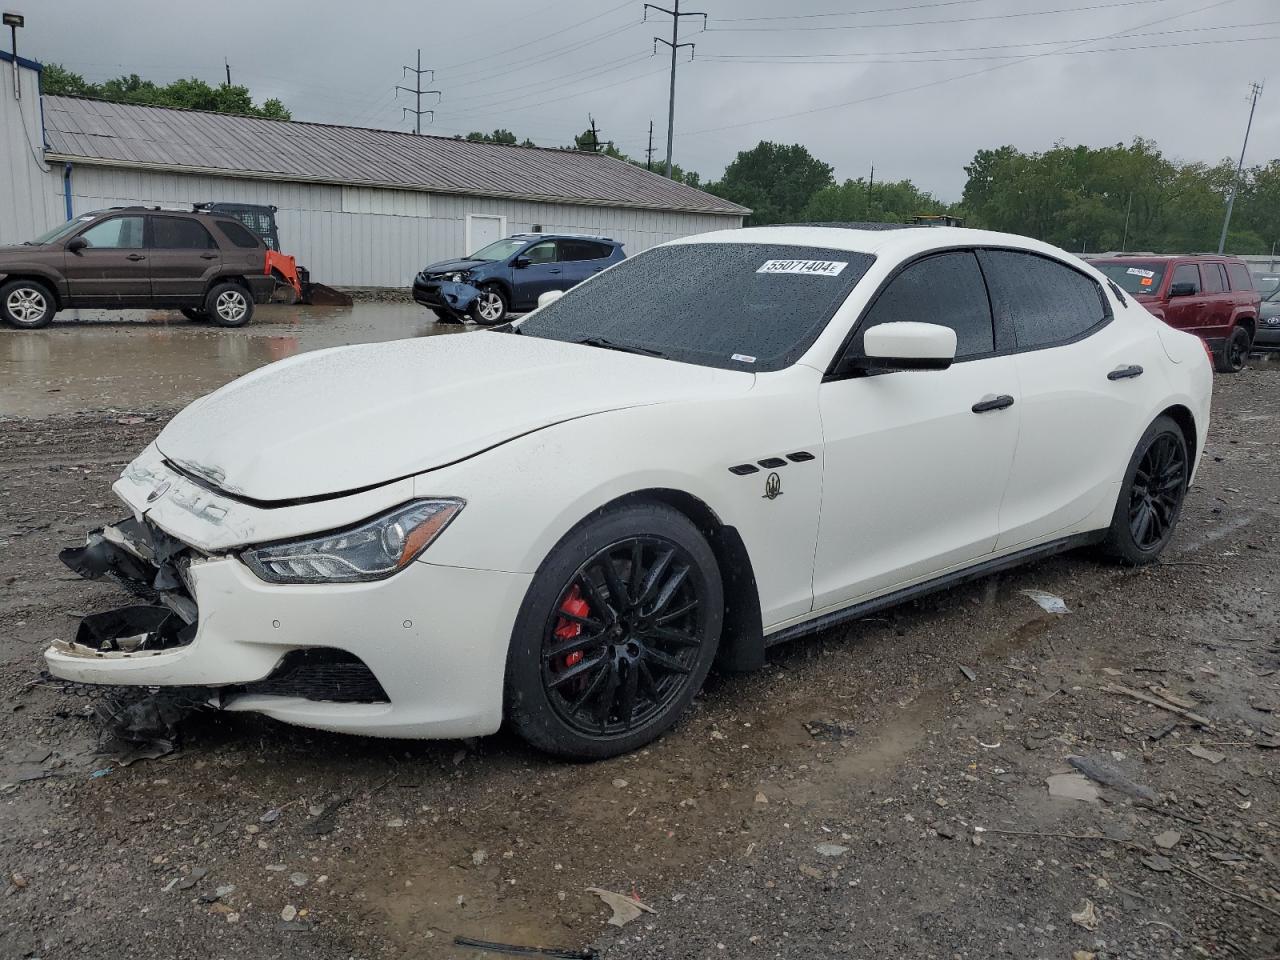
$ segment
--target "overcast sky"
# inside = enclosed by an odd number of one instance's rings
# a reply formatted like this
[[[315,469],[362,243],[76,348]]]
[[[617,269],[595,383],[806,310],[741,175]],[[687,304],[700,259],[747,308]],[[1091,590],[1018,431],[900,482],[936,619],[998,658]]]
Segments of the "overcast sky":
[[[680,50],[675,153],[677,162],[715,179],[735,154],[763,139],[803,143],[842,178],[864,176],[874,162],[877,180],[908,178],[947,201],[960,198],[965,166],[977,149],[1008,143],[1039,151],[1059,140],[1099,145],[1148,136],[1176,159],[1215,161],[1238,153],[1247,117],[1249,82],[1264,79],[1280,45],[1280,0],[788,0],[683,0],[682,7],[708,13],[706,32],[699,17],[683,18],[681,39],[696,43],[696,55]],[[594,116],[603,134],[632,156],[643,157],[651,118],[657,159],[665,156],[669,53],[662,45],[653,57],[653,34],[670,37],[670,17],[656,12],[642,24],[642,3],[611,0],[368,0],[364,3],[301,0],[196,2],[72,0],[7,0],[27,16],[19,53],[67,66],[94,81],[131,71],[161,82],[192,75],[219,83],[228,58],[234,82],[248,85],[257,100],[280,97],[298,120],[412,129],[400,108],[413,100],[393,90],[421,46],[424,66],[437,68],[431,87],[444,92],[427,132],[449,135],[502,126],[541,145],[562,146]],[[1260,102],[1246,162],[1280,158],[1280,81],[1279,76]]]

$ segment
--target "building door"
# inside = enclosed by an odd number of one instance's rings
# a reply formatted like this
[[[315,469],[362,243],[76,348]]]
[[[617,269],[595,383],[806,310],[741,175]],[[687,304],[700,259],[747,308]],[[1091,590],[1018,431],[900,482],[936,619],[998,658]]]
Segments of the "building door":
[[[499,216],[468,214],[466,222],[467,241],[465,253],[469,255],[482,249],[489,244],[501,239],[506,235],[506,218]]]

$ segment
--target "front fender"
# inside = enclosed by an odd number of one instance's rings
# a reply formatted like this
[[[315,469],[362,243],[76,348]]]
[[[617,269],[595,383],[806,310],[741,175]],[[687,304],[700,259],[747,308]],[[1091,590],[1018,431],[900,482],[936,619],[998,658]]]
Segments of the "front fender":
[[[755,389],[735,397],[653,404],[579,418],[528,434],[460,463],[415,477],[415,496],[448,495],[466,498],[467,506],[423,558],[430,563],[533,574],[559,540],[578,523],[617,499],[647,491],[668,490],[688,494],[705,504],[723,524],[738,529],[757,578],[764,626],[807,612],[812,602],[811,578],[821,491],[822,451],[817,401],[818,372],[797,366],[788,371],[758,376]],[[729,467],[751,465],[756,471],[737,475]],[[788,454],[810,454],[792,462]]]

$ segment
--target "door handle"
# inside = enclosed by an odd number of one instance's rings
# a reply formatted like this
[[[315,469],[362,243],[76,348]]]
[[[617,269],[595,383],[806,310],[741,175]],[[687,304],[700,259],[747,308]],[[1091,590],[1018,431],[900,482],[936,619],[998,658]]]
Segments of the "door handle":
[[[548,272],[552,274],[559,274],[562,272],[561,268],[551,268]]]
[[[210,260],[217,259],[219,254],[211,253],[206,253],[199,255],[201,259]]]
[[[1013,405],[1015,401],[1013,397],[1009,395],[989,396],[972,405],[972,412],[977,413],[983,413],[1007,408]]]
[[[1115,381],[1126,379],[1135,378],[1142,375],[1144,371],[1142,366],[1138,365],[1127,365],[1118,367],[1107,374],[1108,380]]]
[[[126,260],[133,261],[141,261],[145,259],[145,256],[138,254],[130,254],[126,256]]]

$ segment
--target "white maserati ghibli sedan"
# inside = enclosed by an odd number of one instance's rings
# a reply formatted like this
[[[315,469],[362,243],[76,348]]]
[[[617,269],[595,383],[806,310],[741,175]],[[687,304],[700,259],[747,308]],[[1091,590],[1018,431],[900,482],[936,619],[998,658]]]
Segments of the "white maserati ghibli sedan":
[[[763,663],[766,648],[923,593],[1086,544],[1126,564],[1150,563],[1168,546],[1205,441],[1212,387],[1211,361],[1200,340],[1162,324],[1094,268],[1054,247],[1020,237],[966,229],[816,225],[726,230],[669,243],[622,262],[514,323],[482,332],[322,350],[268,365],[189,405],[125,471],[113,487],[130,514],[62,555],[77,572],[117,579],[138,597],[134,605],[89,616],[44,654],[53,675],[83,683],[186,687],[225,711],[254,711],[307,727],[389,737],[460,737],[493,733],[505,722],[536,747],[571,758],[605,758],[649,742],[677,722],[713,666],[744,670]]]

